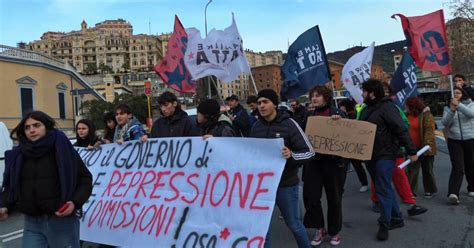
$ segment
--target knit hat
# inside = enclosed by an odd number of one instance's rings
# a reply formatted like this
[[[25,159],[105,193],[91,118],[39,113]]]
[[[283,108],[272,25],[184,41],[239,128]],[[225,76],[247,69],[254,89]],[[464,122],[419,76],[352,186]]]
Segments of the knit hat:
[[[278,96],[276,92],[272,89],[264,89],[258,92],[257,100],[262,97],[269,99],[275,106],[278,106],[279,102],[278,100]]]
[[[216,115],[220,113],[220,106],[218,102],[214,99],[207,99],[199,104],[197,108],[197,112],[207,116],[212,116]]]

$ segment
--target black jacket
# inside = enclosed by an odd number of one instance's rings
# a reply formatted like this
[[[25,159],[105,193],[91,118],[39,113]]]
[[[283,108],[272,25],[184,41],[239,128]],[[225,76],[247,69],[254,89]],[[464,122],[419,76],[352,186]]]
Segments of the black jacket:
[[[300,165],[311,160],[315,154],[312,147],[303,131],[296,122],[296,121],[289,117],[289,114],[282,112],[278,112],[277,116],[273,121],[268,122],[263,118],[259,118],[253,126],[251,130],[250,137],[261,138],[283,138],[285,146],[289,148],[292,152],[291,157],[287,160],[280,182],[279,187],[292,186],[299,184],[299,179],[297,173]]]
[[[400,147],[405,147],[406,151],[408,155],[416,155],[416,148],[415,146],[409,137],[407,129],[394,102],[388,97],[385,98],[381,99],[375,103],[363,108],[360,115],[360,120],[367,121],[377,125],[374,145],[372,157],[372,160],[394,160],[399,152]]]
[[[218,120],[212,123],[209,123],[201,126],[201,135],[212,135],[215,137],[234,137],[236,136],[234,128],[232,127],[232,123],[230,119],[226,116],[222,114],[221,114]]]
[[[474,100],[474,90],[471,86],[467,85],[463,85],[462,89],[466,91],[471,99],[472,100]]]
[[[298,105],[294,111],[293,116],[292,118],[298,123],[303,130],[305,130],[306,126],[306,121],[308,113],[304,107],[300,105]]]
[[[177,137],[194,136],[199,134],[194,133],[193,122],[189,117],[186,112],[180,109],[176,109],[175,113],[169,117],[163,117],[155,121],[153,124],[150,136],[151,138],[166,137]]]
[[[249,115],[245,109],[239,104],[235,107],[235,108],[231,109],[231,115],[235,118],[232,122],[235,130],[236,130],[237,136],[239,136],[248,137],[251,128],[250,124]]]
[[[60,182],[62,175],[59,174],[56,151],[54,149],[38,157],[32,157],[24,156],[21,169],[12,171],[14,174],[12,179],[18,178],[18,184],[15,180],[4,185],[5,187],[2,193],[2,207],[7,207],[10,211],[17,209],[24,214],[36,216],[45,214],[52,215],[61,207],[61,193]],[[76,210],[80,210],[91,194],[92,190],[92,176],[80,157],[75,155],[77,166],[77,183],[74,192],[69,200],[74,202]],[[13,160],[21,149],[17,148],[7,154],[9,160]],[[11,187],[15,187],[16,184],[20,189],[10,198]],[[68,178],[67,181],[72,181]]]

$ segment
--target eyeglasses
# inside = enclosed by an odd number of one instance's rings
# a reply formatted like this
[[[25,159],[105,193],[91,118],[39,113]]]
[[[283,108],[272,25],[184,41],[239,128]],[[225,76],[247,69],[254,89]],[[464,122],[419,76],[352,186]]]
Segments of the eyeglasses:
[[[289,105],[292,107],[296,107],[298,105],[293,104]]]

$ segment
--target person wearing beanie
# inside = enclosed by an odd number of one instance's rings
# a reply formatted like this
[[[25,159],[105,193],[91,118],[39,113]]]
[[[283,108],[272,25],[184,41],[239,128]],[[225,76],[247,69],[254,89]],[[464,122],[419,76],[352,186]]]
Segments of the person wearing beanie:
[[[250,129],[251,127],[248,112],[240,105],[239,100],[239,99],[236,95],[232,95],[226,98],[227,104],[230,108],[230,113],[229,117],[233,124],[234,128],[237,132],[237,136],[248,137],[249,135]]]
[[[305,228],[302,222],[298,217],[299,178],[297,174],[300,165],[311,160],[315,154],[312,147],[303,131],[294,119],[290,118],[289,113],[277,111],[278,103],[278,95],[273,89],[264,89],[259,92],[257,98],[258,109],[260,117],[253,126],[250,133],[250,137],[259,138],[283,138],[285,146],[282,149],[282,156],[287,160],[280,181],[276,197],[276,204],[280,210],[285,222],[291,231],[296,241],[298,247],[310,247],[309,239]],[[269,237],[267,234],[264,247],[270,247]]]
[[[213,137],[235,137],[235,132],[232,126],[232,121],[226,116],[220,113],[220,106],[218,102],[214,99],[209,99],[200,103],[197,108],[197,121],[199,126],[201,130],[201,134],[204,138]]]
[[[158,102],[160,107],[161,117],[153,123],[151,131],[150,138],[169,137],[178,137],[193,136],[197,135],[194,131],[193,122],[186,112],[182,110],[180,105],[178,104],[176,95],[170,92],[163,92],[158,98]]]

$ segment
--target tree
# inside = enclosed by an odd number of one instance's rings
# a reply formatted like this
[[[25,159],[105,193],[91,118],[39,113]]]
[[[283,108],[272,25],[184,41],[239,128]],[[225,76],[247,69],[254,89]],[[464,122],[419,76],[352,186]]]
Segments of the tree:
[[[112,68],[110,66],[103,64],[105,63],[100,63],[99,66],[99,70],[101,74],[108,73],[112,73]]]
[[[124,69],[124,72],[128,72],[130,70],[130,66],[129,63],[126,62],[122,64],[122,68]]]
[[[457,17],[466,18],[472,20],[474,19],[474,8],[472,4],[471,0],[455,0],[451,2],[449,7],[454,18],[459,18]]]
[[[87,64],[86,68],[84,72],[86,73],[84,74],[96,74],[97,72],[97,65],[94,63],[90,63],[92,64]]]

